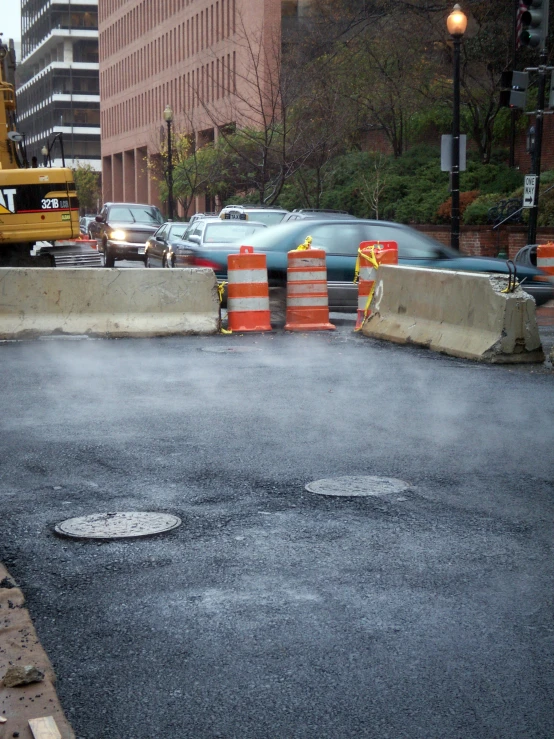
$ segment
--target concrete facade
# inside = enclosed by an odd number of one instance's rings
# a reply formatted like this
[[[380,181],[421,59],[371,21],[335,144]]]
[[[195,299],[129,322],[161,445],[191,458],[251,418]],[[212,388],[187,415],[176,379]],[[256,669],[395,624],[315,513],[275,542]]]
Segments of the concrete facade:
[[[260,97],[254,77],[262,79],[262,97],[269,96],[278,71],[282,11],[288,15],[301,15],[303,3],[282,4],[282,0],[167,0],[161,3],[156,0],[106,0],[99,5],[99,32],[103,191],[104,201],[146,202],[160,206],[157,184],[147,166],[147,159],[156,157],[167,140],[167,125],[162,114],[168,104],[174,112],[173,132],[194,133],[198,145],[217,138],[221,127],[229,125],[251,125],[261,116],[256,101]],[[197,198],[196,210],[205,209],[203,198]]]
[[[55,2],[48,0],[21,0],[22,43],[21,48],[21,62],[17,71],[18,83],[17,96],[19,128],[25,133],[28,157],[36,156],[39,163],[43,162],[42,147],[62,138],[66,165],[72,167],[89,163],[95,170],[100,170],[100,110],[98,44],[98,0]],[[57,144],[51,148],[52,166],[62,166],[61,148]]]

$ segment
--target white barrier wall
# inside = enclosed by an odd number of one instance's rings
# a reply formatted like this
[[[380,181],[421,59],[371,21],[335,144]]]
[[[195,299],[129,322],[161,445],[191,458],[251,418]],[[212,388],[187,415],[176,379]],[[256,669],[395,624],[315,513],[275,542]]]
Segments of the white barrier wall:
[[[383,265],[378,271],[371,307],[372,313],[362,328],[363,335],[403,343],[412,343],[455,356],[496,363],[543,362],[544,358],[536,320],[534,299],[519,287],[512,293],[501,292],[507,287],[507,276]]]
[[[76,268],[3,268],[0,272],[0,338],[22,338],[53,334],[74,334],[110,337],[157,336],[180,334],[215,334],[220,328],[220,314],[216,279],[212,269],[98,269]]]

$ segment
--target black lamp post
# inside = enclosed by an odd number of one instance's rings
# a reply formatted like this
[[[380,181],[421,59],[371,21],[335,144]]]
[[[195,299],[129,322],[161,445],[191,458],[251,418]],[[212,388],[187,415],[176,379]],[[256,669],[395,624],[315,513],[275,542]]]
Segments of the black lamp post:
[[[451,156],[451,190],[452,196],[451,219],[451,247],[459,250],[460,228],[459,183],[460,151],[460,52],[461,40],[467,26],[467,18],[457,3],[447,19],[447,28],[453,39],[454,46],[453,95],[452,151]]]
[[[172,150],[171,129],[171,125],[173,118],[173,112],[168,103],[165,108],[163,113],[167,126],[167,133],[168,137],[167,144],[167,149],[168,163],[167,167],[168,185],[168,220],[173,220],[173,173]]]
[[[45,145],[41,149],[41,153],[43,157],[43,167],[52,166],[51,157],[51,152],[57,139],[59,141],[62,161],[62,166],[65,167],[65,159],[63,143],[63,134],[60,132],[54,135],[51,141],[47,141]]]

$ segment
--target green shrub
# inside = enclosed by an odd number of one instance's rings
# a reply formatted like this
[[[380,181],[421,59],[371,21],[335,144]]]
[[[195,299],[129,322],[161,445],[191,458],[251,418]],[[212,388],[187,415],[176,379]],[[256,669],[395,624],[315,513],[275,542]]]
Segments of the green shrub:
[[[502,198],[497,194],[489,193],[480,196],[468,205],[464,212],[462,220],[464,225],[486,225],[488,222],[488,215],[490,208],[496,205]]]
[[[447,223],[451,220],[452,201],[452,197],[451,197],[440,205],[435,215],[435,222],[440,223]],[[462,218],[469,205],[474,202],[479,195],[479,190],[473,190],[475,191],[460,192],[459,199],[459,205],[460,217]]]

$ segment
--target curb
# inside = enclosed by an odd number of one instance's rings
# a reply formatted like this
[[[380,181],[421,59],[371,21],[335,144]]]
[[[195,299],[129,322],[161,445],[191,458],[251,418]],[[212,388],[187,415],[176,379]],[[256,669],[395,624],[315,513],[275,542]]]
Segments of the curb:
[[[33,739],[33,734],[29,726],[29,720],[51,716],[55,720],[61,739],[75,739],[75,735],[63,712],[54,687],[55,675],[51,664],[39,641],[28,611],[24,606],[24,595],[4,566],[0,562],[0,680],[3,678],[10,665],[23,665],[33,664],[46,675],[43,681],[11,688],[7,688],[0,682],[0,717],[7,721],[0,724],[0,739],[7,739],[14,736],[24,739]]]

